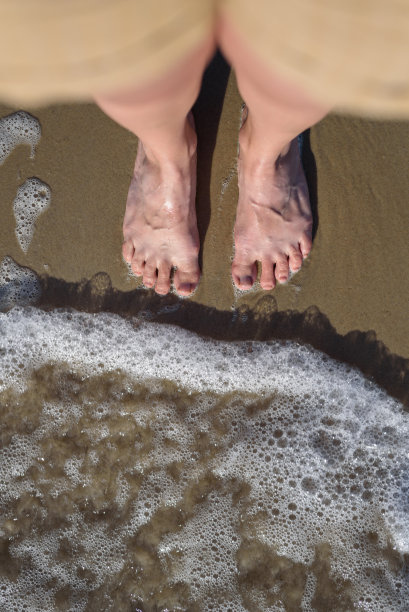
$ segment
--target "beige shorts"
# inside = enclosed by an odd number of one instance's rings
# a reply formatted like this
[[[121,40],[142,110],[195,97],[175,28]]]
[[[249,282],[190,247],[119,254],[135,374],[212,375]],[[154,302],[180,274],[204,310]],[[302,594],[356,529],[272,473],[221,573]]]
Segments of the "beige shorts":
[[[317,100],[354,112],[409,117],[409,0],[0,0],[2,31],[0,39],[0,99],[6,102],[31,105],[60,100],[88,100],[92,94],[138,85],[159,77],[199,45],[210,34],[221,10],[225,11],[238,30],[264,62],[314,95]]]

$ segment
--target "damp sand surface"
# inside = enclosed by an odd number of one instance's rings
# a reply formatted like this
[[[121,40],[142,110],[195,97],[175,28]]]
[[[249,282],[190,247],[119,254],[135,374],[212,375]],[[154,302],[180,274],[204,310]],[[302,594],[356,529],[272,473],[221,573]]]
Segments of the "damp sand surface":
[[[408,460],[407,446],[409,418],[404,408],[354,369],[338,363],[308,347],[288,342],[215,342],[174,327],[121,318],[114,315],[16,308],[0,315],[0,416],[1,428],[0,483],[0,610],[91,610],[181,610],[254,611],[337,610],[405,611],[409,597]]]
[[[212,342],[175,328],[111,316],[16,308],[0,317],[0,610],[13,610],[153,610],[325,610],[408,610],[408,417],[404,408],[354,370],[304,346],[283,342]],[[406,314],[409,289],[405,267],[408,250],[402,205],[409,188],[406,169],[408,124],[366,121],[334,115],[312,128],[302,152],[315,216],[314,249],[298,275],[266,296],[257,286],[245,295],[234,291],[231,281],[232,232],[237,196],[236,160],[241,101],[234,82],[220,58],[209,67],[194,113],[199,137],[197,208],[202,247],[202,279],[189,310],[172,295],[162,299],[138,287],[136,278],[130,278],[120,255],[122,216],[137,146],[136,139],[90,105],[56,106],[27,112],[1,107],[0,156],[3,201],[0,264],[0,301],[3,309],[38,301],[47,306],[73,305],[81,309],[123,311],[130,315],[155,310],[206,334],[235,333],[229,321],[236,316],[244,337],[270,337],[273,320],[275,333],[298,337],[292,328],[307,308],[303,322],[315,323],[311,341],[351,360],[358,348],[388,390],[407,398],[408,319]],[[362,266],[362,244],[371,267]],[[352,336],[345,345],[335,332]],[[368,334],[368,344],[360,343],[360,332]],[[326,316],[335,328],[321,325]],[[390,367],[376,358],[385,354]]]

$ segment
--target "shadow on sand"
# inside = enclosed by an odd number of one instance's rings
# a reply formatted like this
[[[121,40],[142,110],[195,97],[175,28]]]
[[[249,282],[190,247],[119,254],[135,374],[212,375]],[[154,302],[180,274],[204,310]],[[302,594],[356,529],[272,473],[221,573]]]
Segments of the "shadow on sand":
[[[70,308],[90,312],[111,312],[126,317],[136,316],[154,322],[177,325],[206,337],[229,341],[245,341],[292,340],[311,345],[331,357],[357,367],[368,377],[409,408],[409,360],[392,353],[376,336],[374,331],[363,332],[356,329],[344,335],[338,334],[326,316],[315,307],[311,307],[303,312],[291,311],[278,311],[275,298],[269,295],[262,296],[251,309],[247,306],[228,311],[223,311],[180,299],[173,294],[163,297],[158,296],[153,290],[137,289],[127,293],[112,288],[110,277],[105,273],[98,273],[91,280],[80,283],[70,283],[47,276],[40,277],[42,296],[38,306],[44,309],[59,308]]]

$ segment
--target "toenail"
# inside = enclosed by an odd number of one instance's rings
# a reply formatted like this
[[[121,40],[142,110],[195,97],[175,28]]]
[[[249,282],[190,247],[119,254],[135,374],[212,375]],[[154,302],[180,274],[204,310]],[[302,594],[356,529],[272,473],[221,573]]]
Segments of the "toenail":
[[[253,280],[251,276],[244,276],[246,277],[242,277],[239,279],[239,283],[241,286],[250,287],[251,287],[253,283]]]
[[[178,290],[179,293],[189,294],[193,292],[195,287],[195,285],[193,285],[190,283],[185,283],[181,284]]]

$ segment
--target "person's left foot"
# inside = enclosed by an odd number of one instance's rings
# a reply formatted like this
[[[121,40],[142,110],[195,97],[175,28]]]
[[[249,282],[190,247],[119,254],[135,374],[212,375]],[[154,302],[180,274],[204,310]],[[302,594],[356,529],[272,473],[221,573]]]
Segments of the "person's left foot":
[[[240,151],[238,165],[239,198],[234,232],[235,240],[235,253],[232,265],[232,275],[235,285],[241,290],[247,290],[252,287],[257,277],[257,261],[261,262],[262,268],[260,280],[261,287],[266,290],[274,288],[277,282],[282,283],[288,280],[290,270],[294,272],[299,271],[303,260],[310,252],[312,241],[312,218],[306,181],[301,162],[297,139],[294,139],[278,157],[273,159],[259,159],[253,156],[246,133],[247,121],[242,127],[240,133]]]

